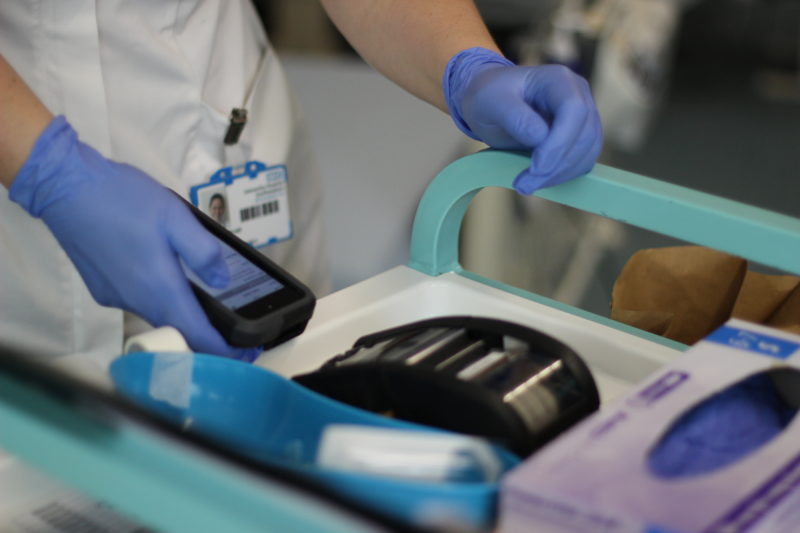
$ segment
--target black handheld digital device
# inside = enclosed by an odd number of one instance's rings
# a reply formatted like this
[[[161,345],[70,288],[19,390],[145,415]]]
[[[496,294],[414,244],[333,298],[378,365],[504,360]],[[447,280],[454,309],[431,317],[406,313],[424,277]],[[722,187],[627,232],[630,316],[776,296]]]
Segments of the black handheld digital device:
[[[182,266],[194,292],[212,324],[229,344],[240,347],[262,346],[266,348],[279,344],[301,333],[312,315],[316,300],[312,291],[288,272],[277,265],[254,248],[188,202],[185,202],[205,228],[220,241],[230,274],[231,281],[225,288],[219,289],[208,286],[182,262]]]

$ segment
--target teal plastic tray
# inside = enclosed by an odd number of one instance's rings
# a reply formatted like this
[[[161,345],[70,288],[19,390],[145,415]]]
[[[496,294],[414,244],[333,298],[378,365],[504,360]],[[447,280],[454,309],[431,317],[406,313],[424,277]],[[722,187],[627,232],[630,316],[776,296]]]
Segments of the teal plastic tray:
[[[170,362],[187,370],[179,373],[177,383],[171,383],[173,389],[185,388],[186,398],[178,406],[153,393],[159,370],[158,353],[132,353],[116,359],[111,366],[111,375],[118,390],[127,398],[190,432],[207,436],[229,448],[260,462],[288,469],[320,481],[336,491],[412,524],[435,519],[434,513],[447,517],[457,517],[461,526],[478,529],[490,527],[495,518],[498,487],[497,482],[436,482],[362,474],[320,467],[315,460],[323,431],[329,424],[344,424],[397,429],[415,432],[445,432],[368,412],[330,399],[265,369],[238,361],[205,354],[165,354]],[[520,461],[501,447],[492,447],[504,473]]]

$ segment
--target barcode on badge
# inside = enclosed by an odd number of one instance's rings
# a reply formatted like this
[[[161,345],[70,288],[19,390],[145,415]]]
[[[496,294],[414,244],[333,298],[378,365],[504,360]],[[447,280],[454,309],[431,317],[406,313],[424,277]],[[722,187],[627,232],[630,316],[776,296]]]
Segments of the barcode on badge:
[[[243,222],[260,217],[269,215],[278,212],[279,208],[279,203],[277,199],[272,201],[257,205],[248,207],[240,210],[241,221]]]

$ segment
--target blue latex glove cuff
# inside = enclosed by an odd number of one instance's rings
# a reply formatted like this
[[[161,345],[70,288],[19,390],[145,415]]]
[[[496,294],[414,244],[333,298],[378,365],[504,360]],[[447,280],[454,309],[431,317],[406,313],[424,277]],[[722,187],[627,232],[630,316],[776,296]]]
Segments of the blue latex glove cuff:
[[[77,135],[63,116],[57,116],[43,131],[35,143],[27,160],[17,174],[9,189],[9,198],[35,217],[41,217],[42,212],[56,199],[66,193],[63,189],[63,183],[57,179],[59,165],[66,158],[69,151],[73,149],[77,140]]]
[[[442,81],[444,97],[451,116],[458,129],[471,138],[482,142],[486,142],[475,134],[463,118],[458,103],[462,101],[466,84],[460,81],[474,76],[477,70],[491,65],[508,66],[514,66],[513,62],[490,50],[478,47],[474,47],[460,52],[451,58],[446,67]]]

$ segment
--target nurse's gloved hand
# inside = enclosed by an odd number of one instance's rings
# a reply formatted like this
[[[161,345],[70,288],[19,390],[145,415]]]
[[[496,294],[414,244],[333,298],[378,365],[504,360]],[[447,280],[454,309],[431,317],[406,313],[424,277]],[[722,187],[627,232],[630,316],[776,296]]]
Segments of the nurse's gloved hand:
[[[500,55],[482,48],[471,48],[458,53],[449,61],[443,79],[445,98],[452,117],[462,132],[495,148],[532,150],[532,164],[515,179],[514,188],[521,193],[529,194],[541,188],[558,184],[588,172],[594,164],[602,148],[602,129],[600,119],[587,81],[560,64],[529,67],[519,67]]]
[[[109,160],[87,145],[79,141],[75,132],[63,117],[56,117],[37,139],[28,159],[15,177],[8,196],[33,216],[42,219],[76,267],[94,298],[100,305],[120,308],[137,314],[154,326],[172,325],[181,332],[193,350],[231,357],[238,357],[250,352],[230,347],[212,326],[198,303],[180,266],[179,257],[209,285],[223,288],[230,280],[219,243],[200,224],[177,196],[136,168]]]

